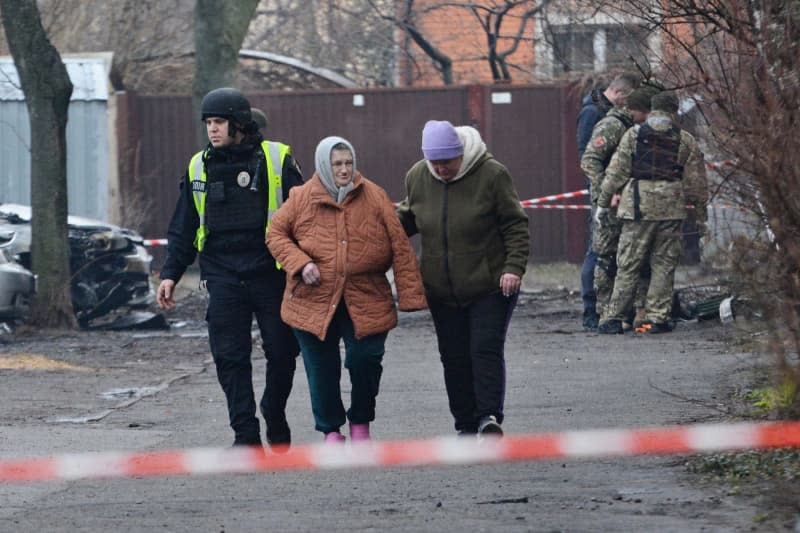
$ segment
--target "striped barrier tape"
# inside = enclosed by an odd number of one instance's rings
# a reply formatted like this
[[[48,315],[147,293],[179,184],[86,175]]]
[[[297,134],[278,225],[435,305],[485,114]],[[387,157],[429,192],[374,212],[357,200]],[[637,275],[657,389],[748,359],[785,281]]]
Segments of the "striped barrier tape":
[[[591,209],[592,206],[587,204],[536,204],[534,205],[523,205],[524,208],[533,209],[566,209],[570,210]],[[744,210],[744,207],[728,204],[708,204],[706,208],[723,209],[737,209]],[[687,205],[687,209],[694,209],[694,205]]]
[[[294,445],[283,453],[275,454],[260,446],[222,449],[203,448],[146,452],[111,452],[72,454],[36,458],[0,459],[0,483],[23,482],[174,475],[245,473],[264,471],[443,465],[456,465],[569,458],[697,453],[754,449],[800,447],[800,422],[770,422],[764,423],[712,424],[619,430],[593,430],[507,436],[503,438],[469,439],[461,437],[444,437],[422,440],[398,441],[372,441],[343,444]]]
[[[524,205],[523,203],[522,207],[528,209],[565,209],[570,210],[591,209],[591,205],[587,204],[565,204],[561,205],[557,204],[544,204]]]
[[[537,209],[578,210],[586,210],[591,209],[591,205],[587,204],[543,204],[546,202],[589,195],[589,189],[582,189],[582,190],[535,198],[520,201],[520,205],[524,208]],[[167,239],[147,239],[143,240],[143,245],[147,247],[154,247],[165,246],[169,243]],[[736,206],[728,205],[713,205],[711,204],[707,207],[722,208],[736,208]],[[731,166],[734,162],[723,162],[719,163],[713,163],[715,165],[730,164]],[[396,201],[395,206],[400,205]],[[692,208],[691,205],[686,207]],[[708,166],[712,163],[707,163]]]
[[[588,204],[529,204],[528,201],[520,201],[522,207],[528,209],[570,210],[590,210],[592,206]],[[145,239],[142,244],[147,247],[158,247],[167,245],[167,239]],[[739,206],[724,204],[708,204],[707,208],[724,209],[745,209]],[[685,206],[691,210],[695,207],[691,205]]]
[[[589,191],[588,188],[576,191],[563,193],[547,196],[525,200],[520,202],[523,207],[527,207],[545,202],[554,201],[563,199],[572,198],[588,195]]]
[[[591,209],[591,205],[585,204],[536,204],[534,205],[523,206],[524,208],[533,209],[566,209],[570,210]],[[745,209],[741,206],[727,204],[708,204],[706,208],[723,209]],[[686,208],[690,209],[694,209],[694,205],[687,205]]]

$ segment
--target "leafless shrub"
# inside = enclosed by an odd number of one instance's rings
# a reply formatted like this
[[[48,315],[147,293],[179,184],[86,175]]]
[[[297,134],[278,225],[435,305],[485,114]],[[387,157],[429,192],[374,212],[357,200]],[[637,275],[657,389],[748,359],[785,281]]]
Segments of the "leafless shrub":
[[[795,133],[800,120],[800,3],[766,0],[678,0],[667,2],[630,0],[615,6],[618,12],[639,17],[650,31],[660,31],[664,38],[658,64],[639,66],[643,72],[653,70],[669,86],[677,88],[697,105],[706,153],[713,160],[724,162],[713,175],[713,203],[721,206],[712,215],[717,231],[730,230],[729,264],[743,294],[759,305],[771,331],[771,348],[776,355],[779,379],[800,383],[797,356],[800,351],[800,197],[796,193],[800,184],[800,137]],[[795,397],[791,411],[800,416],[800,397]]]

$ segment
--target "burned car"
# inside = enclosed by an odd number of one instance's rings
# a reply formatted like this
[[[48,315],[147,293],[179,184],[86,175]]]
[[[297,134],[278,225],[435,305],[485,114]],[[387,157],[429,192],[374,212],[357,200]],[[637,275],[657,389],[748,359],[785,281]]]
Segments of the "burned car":
[[[0,322],[13,322],[23,319],[27,314],[36,290],[36,279],[33,273],[13,260],[13,254],[9,251],[16,238],[15,232],[0,231]]]
[[[68,230],[71,277],[70,282],[73,307],[80,325],[85,328],[93,320],[121,308],[145,308],[154,301],[154,293],[150,280],[151,256],[143,245],[143,239],[137,232],[97,220],[69,215],[68,220]],[[13,233],[14,237],[4,248],[23,268],[30,269],[31,217],[31,207],[17,204],[0,204],[0,233]]]

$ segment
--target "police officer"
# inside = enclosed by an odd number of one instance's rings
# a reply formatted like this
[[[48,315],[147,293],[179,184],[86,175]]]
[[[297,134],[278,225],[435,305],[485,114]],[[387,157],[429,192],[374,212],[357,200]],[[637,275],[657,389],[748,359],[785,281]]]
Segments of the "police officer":
[[[606,169],[624,133],[635,124],[642,123],[650,110],[650,99],[658,90],[651,86],[642,86],[632,92],[609,111],[606,116],[596,124],[581,160],[581,168],[590,181],[591,201],[596,205]],[[616,214],[617,196],[612,199],[611,210],[604,224],[593,224],[592,249],[596,256],[594,276],[594,286],[598,310],[602,320],[612,292],[617,269],[616,262],[617,246],[622,225]]]
[[[156,301],[164,309],[173,308],[175,286],[198,253],[201,278],[209,293],[207,315],[210,346],[219,380],[226,397],[230,423],[235,435],[234,445],[261,445],[252,379],[251,354],[251,326],[254,315],[259,328],[266,360],[266,386],[259,405],[266,422],[267,442],[281,451],[292,439],[285,415],[285,406],[292,386],[299,349],[291,330],[279,317],[286,276],[265,246],[265,236],[271,217],[286,198],[291,187],[302,184],[302,176],[288,145],[263,139],[252,119],[250,104],[240,91],[232,88],[221,88],[210,91],[201,102],[201,117],[206,126],[209,142],[206,148],[192,157],[180,185],[180,193],[168,232],[167,257],[161,273]]]
[[[688,204],[693,205],[699,221],[705,222],[708,194],[703,156],[694,137],[676,125],[674,119],[678,109],[678,100],[672,93],[662,92],[652,97],[651,112],[646,121],[625,133],[607,169],[598,200],[596,220],[602,224],[606,218],[614,195],[622,191],[617,215],[623,222],[619,245],[617,276],[607,312],[607,319],[599,325],[598,332],[606,334],[623,333],[622,324],[625,312],[631,305],[642,264],[649,259],[652,275],[647,295],[645,323],[641,330],[653,333],[672,331],[671,314],[675,270],[681,254],[681,228]]]

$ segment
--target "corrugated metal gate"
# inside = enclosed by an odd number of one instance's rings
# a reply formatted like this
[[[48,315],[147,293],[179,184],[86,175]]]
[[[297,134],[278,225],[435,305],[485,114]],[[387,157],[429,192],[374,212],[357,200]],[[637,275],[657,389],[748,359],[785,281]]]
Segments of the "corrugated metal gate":
[[[401,200],[403,193],[403,178],[408,168],[421,157],[421,129],[428,119],[449,120],[457,125],[470,123],[480,130],[491,152],[510,170],[522,199],[581,189],[583,185],[577,166],[575,147],[575,120],[578,103],[568,96],[566,88],[523,86],[470,86],[432,89],[387,89],[278,92],[248,94],[251,104],[264,110],[268,118],[268,137],[290,144],[306,178],[313,173],[314,150],[319,140],[328,135],[340,135],[352,141],[357,153],[357,166],[362,173],[385,188],[393,200]],[[194,128],[198,119],[192,116],[190,97],[161,97],[118,94],[121,205],[127,207],[122,219],[149,237],[163,237],[176,201],[179,180],[191,155],[199,148],[194,145]],[[562,260],[581,261],[585,244],[585,213],[544,210],[528,210],[532,237],[532,260],[538,262]]]
[[[74,87],[69,106],[69,117],[67,125],[67,177],[69,213],[104,220],[109,220],[109,208],[116,179],[116,166],[109,167],[113,156],[109,132],[108,92],[106,85],[111,54],[89,54],[79,57],[64,57],[64,62]],[[0,202],[30,204],[30,127],[27,108],[13,62],[9,57],[0,58],[0,161],[2,168],[0,183]]]

